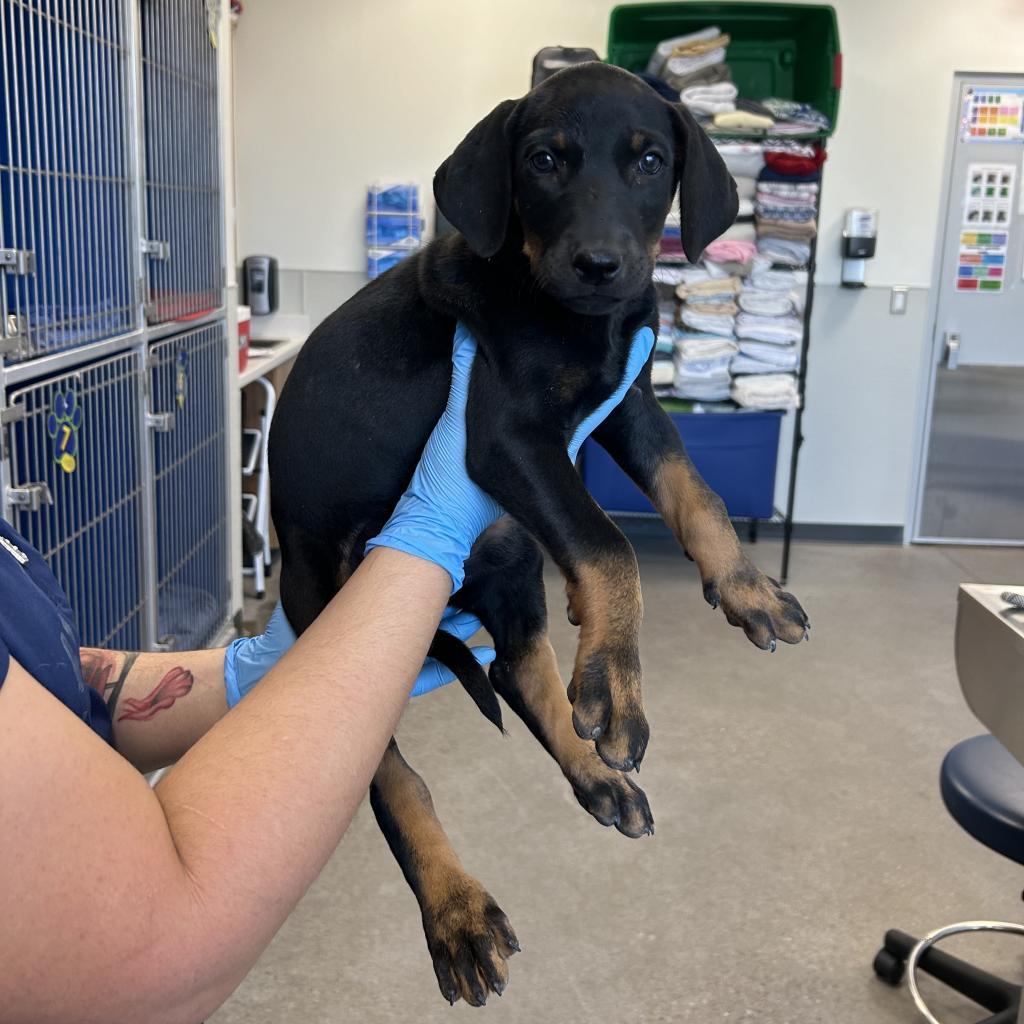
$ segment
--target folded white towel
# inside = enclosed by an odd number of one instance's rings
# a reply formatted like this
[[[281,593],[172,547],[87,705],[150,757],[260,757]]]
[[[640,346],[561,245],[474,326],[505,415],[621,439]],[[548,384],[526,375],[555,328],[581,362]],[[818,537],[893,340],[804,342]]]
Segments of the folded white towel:
[[[679,47],[696,42],[717,38],[722,33],[717,26],[710,26],[697,32],[671,38],[659,42],[652,54],[646,69],[649,74],[660,75],[667,60],[673,51]]]
[[[797,285],[797,281],[793,271],[785,270],[759,269],[755,266],[750,273],[748,284],[757,290],[790,293]]]
[[[677,373],[676,379],[673,385],[672,392],[675,397],[706,401],[722,401],[728,399],[730,394],[730,376],[727,368],[712,376],[693,377]]]
[[[761,236],[757,242],[759,252],[772,260],[774,264],[785,266],[803,266],[807,264],[810,258],[810,245],[805,242],[779,238]]]
[[[681,101],[685,103],[691,100],[720,102],[725,101],[734,101],[738,95],[738,88],[732,81],[724,81],[707,84],[699,84],[683,89],[680,95]]]
[[[680,101],[694,114],[707,116],[736,110],[735,101],[738,94],[737,88],[733,82],[720,82],[712,84],[696,85],[683,89],[680,94]]]
[[[795,316],[764,316],[742,312],[735,317],[735,332],[737,337],[785,344],[798,341],[803,337],[803,322]]]
[[[660,77],[668,78],[686,75],[718,63],[724,62],[726,53],[725,47],[718,47],[696,56],[682,56],[669,58],[665,65]]]
[[[652,364],[651,379],[652,386],[665,386],[670,385],[674,382],[675,376],[675,367],[673,361],[668,359],[655,359]]]
[[[734,316],[695,313],[684,305],[680,318],[683,324],[695,331],[724,336],[730,338],[734,336]]]
[[[744,287],[737,299],[740,308],[745,312],[765,316],[787,316],[793,312],[793,303],[791,297],[787,294]]]
[[[764,374],[777,373],[782,370],[797,370],[798,359],[793,359],[783,363],[763,361],[741,353],[730,362],[730,372],[735,375],[758,374]]]
[[[762,146],[758,143],[736,141],[719,143],[716,147],[731,175],[735,178],[742,176],[756,179],[764,166]]]
[[[768,373],[741,376],[733,378],[730,391],[734,401],[746,408],[769,409],[789,409],[797,407],[799,400],[796,378],[791,374]]]
[[[776,370],[794,370],[798,368],[799,362],[799,348],[795,343],[787,344],[779,344],[745,339],[739,343],[739,355],[763,364],[774,366]]]
[[[704,358],[721,355],[734,355],[738,350],[737,344],[720,336],[687,332],[680,333],[676,340],[675,351],[678,358],[685,358],[689,357]]]

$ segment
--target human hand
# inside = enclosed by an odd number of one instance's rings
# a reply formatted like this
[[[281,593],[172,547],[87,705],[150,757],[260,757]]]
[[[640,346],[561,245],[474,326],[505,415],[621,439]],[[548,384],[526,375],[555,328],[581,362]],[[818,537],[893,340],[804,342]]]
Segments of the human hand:
[[[451,577],[453,593],[461,587],[464,577],[464,563],[477,536],[502,514],[501,506],[470,480],[466,471],[466,406],[476,341],[461,322],[456,328],[453,344],[453,370],[448,404],[427,442],[411,482],[381,532],[367,543],[367,551],[378,546],[392,547],[442,566]],[[574,462],[583,441],[616,407],[643,368],[654,346],[654,331],[644,326],[634,336],[622,379],[616,390],[578,425],[567,449]]]
[[[296,637],[284,613],[282,603],[278,601],[264,633],[256,636],[239,638],[231,643],[226,650],[224,668],[226,694],[228,707],[233,708],[294,644]]]
[[[453,681],[455,677],[450,670],[435,659],[428,656],[415,682],[410,695],[414,697],[428,693]],[[463,642],[467,640],[482,627],[479,619],[471,613],[457,610],[449,606],[441,618],[439,628]],[[469,649],[481,667],[494,661],[496,654],[495,650],[488,646],[476,646]]]
[[[466,407],[472,366],[477,346],[470,332],[459,322],[454,335],[452,359],[452,378],[447,406],[429,437],[410,483],[381,532],[367,543],[367,551],[378,546],[390,547],[438,564],[452,577],[452,593],[461,587],[464,577],[464,563],[476,538],[503,513],[500,505],[469,479],[466,469]]]

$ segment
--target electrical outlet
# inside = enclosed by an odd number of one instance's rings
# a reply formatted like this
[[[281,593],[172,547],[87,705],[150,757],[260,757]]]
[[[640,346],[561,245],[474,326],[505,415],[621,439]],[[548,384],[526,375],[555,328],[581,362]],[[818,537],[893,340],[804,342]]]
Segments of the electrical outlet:
[[[908,287],[904,286],[895,286],[891,288],[890,299],[890,314],[895,315],[901,315],[906,314],[908,293]]]

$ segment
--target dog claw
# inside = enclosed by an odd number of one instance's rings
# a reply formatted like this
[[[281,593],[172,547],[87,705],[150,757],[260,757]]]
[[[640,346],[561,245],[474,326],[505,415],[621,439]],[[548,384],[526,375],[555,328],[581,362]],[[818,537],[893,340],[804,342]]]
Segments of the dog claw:
[[[777,646],[777,642],[774,638],[770,640],[769,647],[770,653],[775,653]]]

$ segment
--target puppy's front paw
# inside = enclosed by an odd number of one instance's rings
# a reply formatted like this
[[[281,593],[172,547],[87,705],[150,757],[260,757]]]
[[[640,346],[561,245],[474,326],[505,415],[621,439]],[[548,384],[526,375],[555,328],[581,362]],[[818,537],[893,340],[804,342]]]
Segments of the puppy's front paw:
[[[635,838],[655,833],[653,819],[646,795],[628,776],[610,768],[591,750],[587,749],[566,774],[579,804],[601,824],[607,827],[613,826],[626,837]]]
[[[575,731],[580,738],[594,741],[599,755],[608,766],[619,771],[630,771],[639,765],[645,753],[649,738],[649,727],[640,701],[641,681],[639,658],[635,651],[598,648],[588,652],[581,648],[572,680],[566,690],[573,707],[572,720]]]
[[[790,644],[797,644],[808,636],[810,626],[806,614],[797,599],[783,589],[779,583],[766,575],[744,558],[737,568],[721,579],[708,581],[704,586],[705,599],[714,607],[721,606],[729,624],[742,628],[750,641],[761,649],[775,651],[777,639]]]
[[[501,996],[508,981],[508,958],[520,950],[517,938],[507,918],[486,890],[470,876],[445,874],[429,890],[422,912],[428,947],[442,995],[453,1005],[460,997],[472,1006],[484,1006],[489,990]]]

